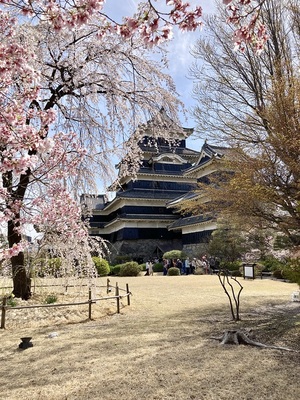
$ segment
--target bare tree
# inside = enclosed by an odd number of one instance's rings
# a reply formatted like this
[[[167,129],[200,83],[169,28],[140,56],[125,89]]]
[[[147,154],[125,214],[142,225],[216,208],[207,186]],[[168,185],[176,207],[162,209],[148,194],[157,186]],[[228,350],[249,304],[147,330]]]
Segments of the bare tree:
[[[268,32],[269,38],[266,50],[259,55],[249,44],[245,46],[244,52],[237,52],[232,49],[230,37],[232,33],[226,24],[226,15],[220,7],[217,16],[208,19],[206,37],[198,41],[193,51],[194,57],[202,62],[191,67],[191,75],[195,82],[194,93],[198,103],[194,111],[197,122],[197,129],[201,136],[206,135],[211,141],[224,144],[235,149],[234,153],[224,163],[223,173],[211,178],[210,185],[202,185],[201,190],[208,190],[212,201],[208,207],[241,217],[240,221],[248,222],[252,225],[272,227],[286,234],[293,245],[299,245],[300,215],[299,211],[300,197],[300,142],[299,138],[300,126],[299,22],[300,8],[298,2],[266,0],[262,6],[261,15]],[[192,208],[202,208],[201,202],[194,202]],[[227,171],[235,171],[234,175]]]
[[[235,322],[240,320],[240,295],[243,287],[236,277],[230,276],[229,271],[225,269],[221,269],[218,274],[218,278],[220,283],[224,290],[227,296],[229,301],[232,318]],[[235,288],[234,281],[236,285],[238,289]]]

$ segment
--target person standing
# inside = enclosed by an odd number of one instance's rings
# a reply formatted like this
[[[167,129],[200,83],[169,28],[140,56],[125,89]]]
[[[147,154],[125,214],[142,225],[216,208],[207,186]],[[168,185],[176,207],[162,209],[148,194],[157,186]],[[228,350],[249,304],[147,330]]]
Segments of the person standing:
[[[205,274],[209,274],[210,272],[209,263],[207,259],[207,257],[205,254],[202,258],[202,262],[204,273]]]
[[[169,260],[165,259],[163,261],[163,275],[166,276],[168,271],[168,261]]]
[[[146,265],[146,271],[145,276],[149,276],[150,270],[149,272],[151,262],[149,261],[151,260],[147,260]]]
[[[195,266],[196,264],[196,269],[199,273],[201,266],[202,268],[202,263],[200,259],[198,257],[196,260]]]
[[[176,266],[178,268],[179,268],[181,276],[183,273],[183,264],[181,260],[182,259],[177,259]]]
[[[216,269],[216,264],[215,257],[211,256],[208,260],[210,268],[210,272],[213,274],[217,268]]]
[[[193,258],[190,265],[191,273],[191,274],[195,274],[196,268],[196,258]]]
[[[185,274],[188,275],[190,274],[190,261],[188,256],[184,262],[185,270]]]
[[[153,264],[151,260],[149,262],[149,275],[153,276]]]

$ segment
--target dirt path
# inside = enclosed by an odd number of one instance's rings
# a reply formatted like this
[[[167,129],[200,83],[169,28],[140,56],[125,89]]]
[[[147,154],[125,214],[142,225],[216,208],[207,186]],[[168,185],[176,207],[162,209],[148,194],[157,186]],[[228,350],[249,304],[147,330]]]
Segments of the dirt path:
[[[291,293],[297,289],[296,285],[268,280],[242,281],[244,288],[242,295],[242,322],[234,325],[230,320],[230,314],[226,297],[215,276],[195,276],[169,277],[155,276],[153,277],[117,278],[120,288],[128,283],[133,294],[130,307],[123,308],[121,314],[88,322],[67,324],[63,310],[59,311],[61,318],[60,324],[40,328],[28,320],[23,320],[23,325],[0,331],[1,345],[0,399],[7,400],[144,400],[190,400],[229,400],[237,398],[243,400],[283,400],[296,400],[300,397],[299,378],[300,368],[299,355],[273,350],[264,350],[243,346],[222,347],[217,342],[210,339],[211,333],[222,333],[222,328],[251,326],[259,332],[266,332],[271,326],[270,311],[284,318],[284,310],[290,307],[293,311],[292,324],[299,334],[300,319],[298,303],[290,303]],[[33,347],[23,351],[17,349],[21,336],[32,336]],[[279,339],[269,334],[273,344],[288,345],[285,334]],[[57,332],[56,338],[48,338],[52,332]],[[264,308],[264,319],[260,312]]]

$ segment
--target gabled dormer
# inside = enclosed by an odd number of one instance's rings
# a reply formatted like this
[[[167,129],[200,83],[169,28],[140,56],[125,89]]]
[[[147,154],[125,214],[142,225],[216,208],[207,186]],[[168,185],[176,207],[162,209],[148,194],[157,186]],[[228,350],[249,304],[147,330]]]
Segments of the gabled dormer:
[[[152,157],[152,159],[148,162],[152,161],[152,163],[158,163],[171,164],[175,164],[182,165],[187,163],[189,162],[180,156],[180,155],[172,153],[168,153],[170,154],[163,154],[156,156]]]
[[[232,151],[232,149],[226,147],[216,146],[208,144],[206,140],[205,141],[199,155],[197,162],[190,168],[185,171],[185,176],[200,178],[215,172],[216,171],[220,170],[220,165]]]
[[[201,165],[214,159],[221,159],[223,158],[225,154],[229,149],[225,147],[215,146],[208,144],[206,140],[205,141],[200,152],[200,154],[197,162],[196,165]]]

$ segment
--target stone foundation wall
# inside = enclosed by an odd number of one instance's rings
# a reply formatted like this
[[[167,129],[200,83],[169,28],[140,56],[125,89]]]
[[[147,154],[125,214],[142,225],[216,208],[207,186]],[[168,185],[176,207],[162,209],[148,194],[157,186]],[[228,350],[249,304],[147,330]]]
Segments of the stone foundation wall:
[[[195,244],[183,245],[183,250],[187,255],[190,258],[199,258],[203,255],[208,253],[208,243],[199,243]]]
[[[156,253],[155,250],[158,248],[162,249],[163,252],[176,249],[181,250],[190,258],[194,257],[199,258],[203,255],[208,253],[208,243],[201,243],[184,245],[183,248],[180,240],[172,241],[163,241],[152,239],[146,239],[144,240],[135,240],[121,241],[114,244],[110,246],[111,253],[110,258],[110,262],[114,263],[117,259],[119,263],[119,261],[122,256],[126,257],[126,260],[136,260],[142,263],[147,261],[147,259],[154,258],[155,256],[160,257],[162,253],[161,252]]]
[[[156,257],[160,258],[165,251],[174,250],[174,249],[181,250],[182,246],[181,240],[173,240],[175,241],[166,240],[166,241],[154,239],[147,239],[143,240],[135,240],[121,241],[110,245],[110,262],[114,263],[117,257],[118,261],[122,255],[123,256],[131,260],[137,260],[140,262],[146,262],[148,259]]]

